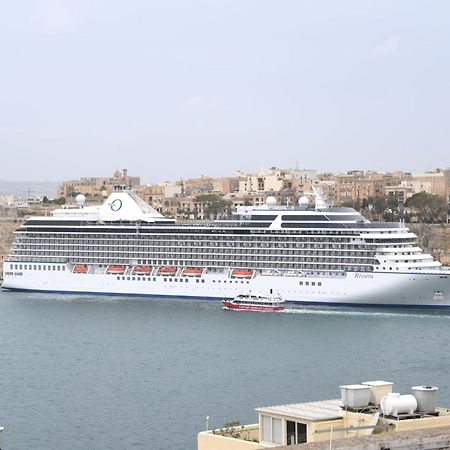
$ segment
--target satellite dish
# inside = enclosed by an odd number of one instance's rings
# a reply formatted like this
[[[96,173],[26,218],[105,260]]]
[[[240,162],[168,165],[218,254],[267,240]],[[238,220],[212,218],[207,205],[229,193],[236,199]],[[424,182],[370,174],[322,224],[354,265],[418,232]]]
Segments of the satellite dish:
[[[83,208],[86,200],[86,197],[82,194],[78,194],[75,199],[77,204],[80,207],[78,208]]]
[[[268,196],[266,200],[266,206],[269,207],[275,207],[277,202],[276,203],[276,198],[272,196]]]
[[[299,198],[298,202],[299,206],[303,209],[306,209],[309,205],[309,201],[308,197],[304,196],[303,196]]]

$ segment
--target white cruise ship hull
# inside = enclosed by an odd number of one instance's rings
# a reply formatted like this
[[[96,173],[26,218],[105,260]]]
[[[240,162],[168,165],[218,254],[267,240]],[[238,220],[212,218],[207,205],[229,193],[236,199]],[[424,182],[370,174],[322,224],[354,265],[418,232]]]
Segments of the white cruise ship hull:
[[[278,292],[286,302],[302,304],[323,304],[377,306],[446,307],[450,307],[450,273],[446,271],[411,273],[370,273],[349,272],[344,276],[337,277],[301,276],[271,276],[257,275],[249,280],[234,279],[224,274],[205,274],[200,277],[182,277],[117,275],[96,273],[92,274],[74,274],[63,264],[53,265],[56,270],[39,271],[31,270],[14,270],[7,261],[4,268],[4,279],[3,288],[13,290],[51,292],[78,293],[111,295],[213,299],[221,300],[236,297],[236,295],[250,291],[263,295]]]

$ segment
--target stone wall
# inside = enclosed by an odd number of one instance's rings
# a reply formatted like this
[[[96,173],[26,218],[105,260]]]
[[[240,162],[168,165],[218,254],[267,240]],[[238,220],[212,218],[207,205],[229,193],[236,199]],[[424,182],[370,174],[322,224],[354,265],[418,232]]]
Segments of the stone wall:
[[[420,246],[425,250],[431,254],[444,265],[450,265],[450,225],[448,224],[441,225],[435,224],[407,224],[408,228],[418,236]]]

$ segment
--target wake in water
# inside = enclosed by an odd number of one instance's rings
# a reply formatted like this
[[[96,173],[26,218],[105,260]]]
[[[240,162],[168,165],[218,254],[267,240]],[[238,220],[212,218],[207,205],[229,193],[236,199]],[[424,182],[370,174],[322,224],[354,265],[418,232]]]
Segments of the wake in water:
[[[420,312],[415,312],[411,309],[410,312],[401,312],[393,310],[389,312],[377,310],[365,310],[343,309],[335,310],[337,309],[319,309],[311,307],[311,308],[303,307],[305,308],[296,308],[286,309],[280,313],[287,314],[298,314],[321,315],[336,315],[351,316],[374,317],[389,317],[394,318],[402,317],[444,319],[450,319],[450,312],[442,311],[431,311],[428,313]]]

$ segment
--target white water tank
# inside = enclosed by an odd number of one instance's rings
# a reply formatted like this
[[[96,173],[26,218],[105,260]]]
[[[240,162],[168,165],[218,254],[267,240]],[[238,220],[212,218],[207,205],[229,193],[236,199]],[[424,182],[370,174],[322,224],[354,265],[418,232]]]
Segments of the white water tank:
[[[418,406],[417,409],[419,412],[428,413],[435,413],[436,407],[436,400],[438,388],[433,386],[415,386],[411,388],[413,396],[416,398]]]
[[[370,395],[370,391],[369,387],[361,384],[355,384],[353,385],[344,385],[340,386],[341,392],[341,396],[344,408],[357,409],[367,407],[369,403]]]
[[[380,404],[383,415],[393,416],[397,416],[400,414],[407,414],[412,415],[416,411],[417,407],[417,402],[414,396],[409,394],[405,395],[401,395],[398,393],[391,393],[382,397]]]
[[[377,406],[379,406],[381,401],[382,397],[391,393],[393,388],[393,383],[380,380],[374,381],[368,381],[360,383],[367,386],[370,388],[370,404]]]

